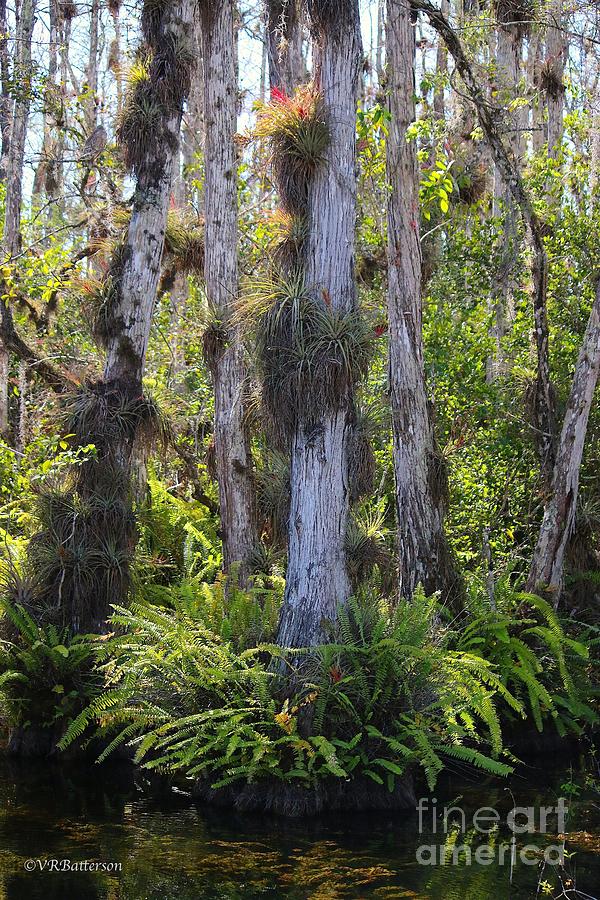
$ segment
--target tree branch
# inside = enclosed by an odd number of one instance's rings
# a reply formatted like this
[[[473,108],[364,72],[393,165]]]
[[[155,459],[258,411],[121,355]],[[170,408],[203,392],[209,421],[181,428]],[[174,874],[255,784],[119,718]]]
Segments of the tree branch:
[[[21,360],[29,364],[55,393],[63,394],[78,388],[78,381],[69,373],[57,370],[39,356],[22,338],[16,330],[11,312],[4,300],[0,300],[0,336],[7,350],[14,353]]]

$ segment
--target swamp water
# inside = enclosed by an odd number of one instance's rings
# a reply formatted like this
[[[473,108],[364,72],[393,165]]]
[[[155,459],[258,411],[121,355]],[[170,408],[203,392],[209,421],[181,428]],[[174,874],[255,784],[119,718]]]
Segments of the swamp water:
[[[505,781],[467,773],[446,777],[436,790],[437,808],[457,806],[445,835],[440,814],[433,834],[432,798],[422,789],[421,830],[417,812],[339,814],[314,820],[296,821],[209,808],[193,803],[186,795],[171,791],[157,795],[143,789],[126,767],[77,768],[69,765],[0,761],[0,900],[249,900],[253,898],[313,898],[319,900],[342,898],[430,898],[434,900],[502,900],[539,897],[600,898],[600,782],[594,764],[585,771],[576,755],[562,760],[541,758]],[[543,865],[542,850],[558,844],[556,815],[547,813],[546,833],[540,833],[540,807],[555,807],[561,795],[567,799],[565,866]],[[535,832],[513,833],[506,818],[513,807],[533,807]],[[497,813],[500,825],[489,835],[473,829],[473,814],[480,807],[489,807],[477,821],[487,832]],[[520,812],[514,822],[529,825],[528,818]],[[538,849],[522,853],[524,845],[534,845]]]

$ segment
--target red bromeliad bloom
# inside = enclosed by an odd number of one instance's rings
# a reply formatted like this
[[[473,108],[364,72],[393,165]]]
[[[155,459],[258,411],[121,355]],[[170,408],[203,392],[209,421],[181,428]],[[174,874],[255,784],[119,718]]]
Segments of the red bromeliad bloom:
[[[275,102],[282,103],[287,103],[289,99],[285,93],[285,92],[278,88],[275,87],[271,89],[271,100]]]
[[[332,666],[330,670],[330,674],[331,680],[335,683],[339,682],[343,676],[341,670],[336,666]]]
[[[384,323],[380,323],[373,328],[374,332],[377,337],[381,337],[385,332],[387,329],[387,325]]]

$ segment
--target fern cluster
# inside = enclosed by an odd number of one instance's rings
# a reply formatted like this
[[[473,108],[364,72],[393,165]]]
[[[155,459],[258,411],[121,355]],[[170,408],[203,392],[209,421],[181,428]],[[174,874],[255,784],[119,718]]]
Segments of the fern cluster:
[[[502,580],[496,592],[497,609],[472,617],[463,629],[457,632],[455,644],[457,649],[480,657],[493,665],[503,684],[520,702],[532,719],[538,731],[542,732],[545,720],[551,720],[561,736],[569,732],[580,734],[585,723],[592,724],[597,721],[597,713],[586,701],[590,695],[589,650],[587,644],[568,636],[552,605],[537,595],[515,591],[508,580]]]
[[[32,723],[38,726],[64,728],[101,689],[102,679],[94,667],[97,642],[92,635],[72,635],[67,628],[58,628],[53,624],[39,625],[23,605],[4,598],[0,602],[4,617],[3,625],[4,639],[0,640],[0,719],[15,727],[24,727]]]
[[[65,747],[96,730],[107,741],[102,760],[123,743],[131,747],[136,763],[149,768],[182,772],[220,788],[231,783],[273,779],[314,788],[321,779],[369,779],[394,791],[397,779],[419,764],[432,787],[446,760],[452,758],[504,775],[511,769],[502,759],[503,749],[497,702],[506,702],[518,713],[522,708],[494,672],[493,666],[475,654],[448,649],[446,637],[434,624],[435,603],[421,596],[418,603],[393,607],[354,600],[340,612],[338,629],[331,642],[312,651],[286,651],[268,644],[242,650],[207,626],[207,606],[179,601],[172,610],[145,604],[116,609],[112,624],[119,633],[102,645],[106,690],[75,719],[61,743]],[[275,656],[298,669],[298,654],[304,657],[303,677],[292,697],[284,695],[286,682],[272,661]]]

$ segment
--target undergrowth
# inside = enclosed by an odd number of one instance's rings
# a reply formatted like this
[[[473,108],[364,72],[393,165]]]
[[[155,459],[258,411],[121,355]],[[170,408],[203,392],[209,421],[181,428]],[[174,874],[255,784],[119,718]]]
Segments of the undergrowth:
[[[481,652],[486,642],[502,641],[502,626],[476,620],[459,636],[451,625],[442,625],[443,613],[436,600],[418,593],[413,602],[395,604],[357,596],[341,609],[329,642],[315,649],[287,651],[268,643],[253,643],[254,637],[273,633],[275,607],[259,595],[245,595],[246,616],[236,620],[242,605],[241,592],[229,599],[219,586],[203,592],[177,591],[168,606],[137,602],[131,609],[117,607],[111,623],[117,633],[99,648],[106,690],[72,722],[61,743],[61,748],[97,735],[106,743],[100,761],[126,743],[139,765],[207,781],[215,788],[267,779],[314,788],[322,779],[367,779],[393,790],[408,772],[420,767],[431,789],[446,765],[466,764],[496,775],[507,775],[514,761],[503,738],[503,721],[532,717],[559,721],[564,730],[594,719],[594,712],[579,699],[568,669],[566,647],[581,655],[581,649],[554,623],[549,634],[529,615],[513,621],[519,632],[511,657]],[[562,696],[548,667],[535,667],[532,655],[537,641],[544,641],[549,660],[564,677]],[[276,658],[302,676],[292,692]],[[523,659],[531,670],[523,677]]]

